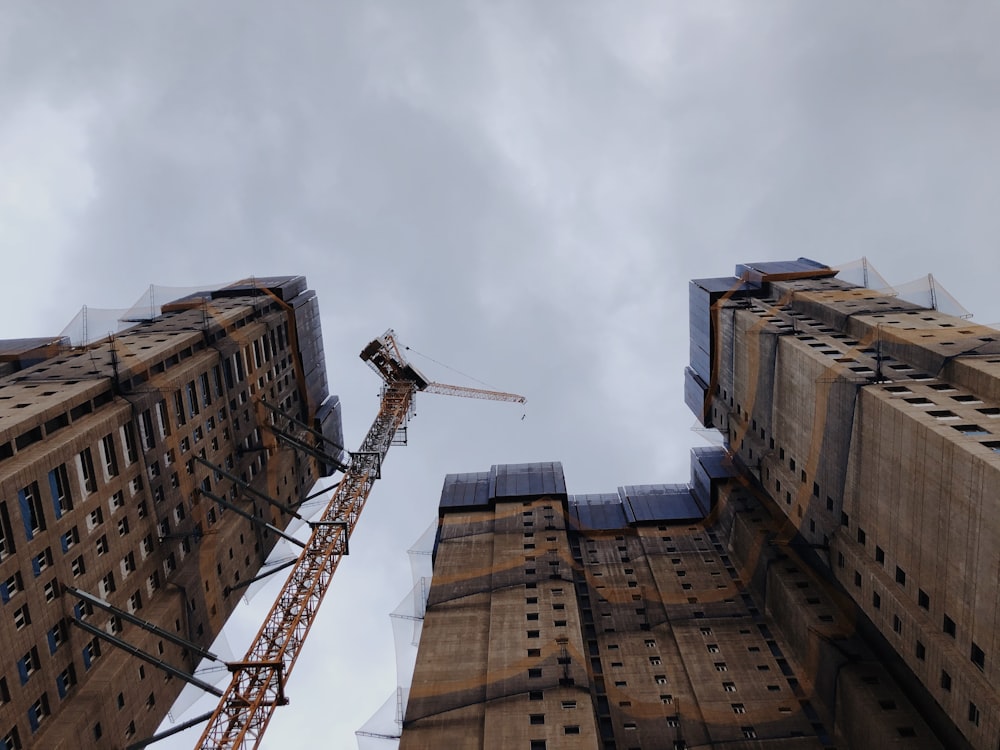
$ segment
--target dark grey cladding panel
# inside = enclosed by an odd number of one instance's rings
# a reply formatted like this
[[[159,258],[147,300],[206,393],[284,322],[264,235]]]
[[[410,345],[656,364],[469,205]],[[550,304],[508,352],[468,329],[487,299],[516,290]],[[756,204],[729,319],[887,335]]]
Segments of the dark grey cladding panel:
[[[651,485],[628,486],[620,488],[619,492],[624,498],[624,511],[629,523],[673,522],[703,519],[708,509],[702,506],[692,493],[689,485],[677,484],[654,484]]]
[[[490,493],[493,498],[499,500],[557,495],[566,496],[566,486],[561,462],[543,462],[539,463],[496,465],[492,467],[493,482]]]
[[[305,277],[300,275],[291,276],[257,277],[240,281],[226,287],[211,292],[213,298],[241,296],[250,296],[261,293],[265,289],[273,293],[280,299],[288,301],[306,291],[307,282]]]
[[[742,278],[747,278],[751,283],[765,281],[770,277],[795,277],[835,275],[834,271],[824,264],[800,256],[797,260],[757,262],[738,264],[735,268],[735,276]]]
[[[708,293],[714,298],[732,292],[736,297],[741,297],[758,290],[758,286],[742,282],[738,277],[732,276],[725,277],[716,277],[696,279],[691,280],[691,285],[695,286]]]
[[[756,292],[759,288],[743,283],[735,277],[721,277],[691,280],[689,287],[689,365],[706,383],[711,381],[711,354],[713,347],[712,305],[719,299],[727,295],[734,299],[743,298]]]
[[[70,347],[71,343],[69,337],[54,336],[43,338],[27,338],[0,340],[0,361],[3,365],[1,372],[5,374],[22,370],[57,356]]]
[[[338,396],[332,395],[323,402],[316,413],[313,427],[319,431],[325,439],[322,450],[340,465],[345,465],[349,463],[350,459],[343,447],[344,438],[343,433],[341,404]],[[322,476],[329,476],[341,466],[328,463],[323,463],[320,468]]]
[[[687,367],[684,374],[684,398],[686,404],[703,426],[708,427],[712,426],[712,419],[707,398],[709,387],[692,368]]]
[[[731,459],[722,447],[704,447],[692,449],[691,464],[691,482],[692,492],[702,506],[709,510],[713,505],[714,493],[713,486],[717,483],[738,475],[738,470]]]
[[[314,291],[307,289],[292,299],[291,304],[294,310],[295,324],[297,332],[297,340],[301,357],[310,413],[314,413],[327,397],[329,393],[322,338],[321,322],[318,301]]]
[[[692,449],[692,466],[696,461],[702,466],[706,474],[712,479],[724,479],[737,476],[739,472],[723,447],[714,447],[698,447]]]
[[[485,508],[489,507],[491,499],[490,489],[492,472],[477,472],[473,473],[450,474],[446,476],[443,487],[439,507],[439,513],[459,509]]]
[[[621,498],[618,494],[610,493],[598,494],[576,495],[569,497],[569,511],[571,519],[571,525],[582,531],[591,530],[608,530],[625,528],[628,524]]]

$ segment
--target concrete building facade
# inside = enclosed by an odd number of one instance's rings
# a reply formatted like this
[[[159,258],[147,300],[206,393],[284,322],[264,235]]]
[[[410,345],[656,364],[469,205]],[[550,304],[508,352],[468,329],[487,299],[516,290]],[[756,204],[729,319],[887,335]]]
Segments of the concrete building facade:
[[[152,734],[239,600],[241,585],[254,577],[279,537],[261,521],[283,530],[292,517],[289,513],[321,476],[331,474],[341,455],[329,445],[341,444],[339,401],[328,393],[316,297],[301,276],[257,279],[192,294],[150,310],[144,319],[100,343],[74,349],[67,340],[25,340],[0,343],[0,634],[0,748],[124,747]],[[116,638],[145,656],[119,649],[107,638]],[[156,661],[175,668],[174,676],[157,668]]]
[[[741,265],[733,276],[691,282],[691,363],[686,373],[685,399],[704,425],[721,430],[725,447],[695,451],[689,484],[627,487],[606,495],[569,495],[559,464],[500,466],[479,474],[449,475],[442,494],[434,571],[400,748],[759,748],[996,748],[1000,734],[996,669],[1000,520],[996,506],[1000,442],[1000,333],[836,278],[833,269],[802,259],[786,263]]]

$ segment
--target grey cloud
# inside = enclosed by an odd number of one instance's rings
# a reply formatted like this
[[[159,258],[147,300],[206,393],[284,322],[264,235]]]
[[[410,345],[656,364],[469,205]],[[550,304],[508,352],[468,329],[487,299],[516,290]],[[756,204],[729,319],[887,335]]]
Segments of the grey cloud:
[[[1000,321],[995,295],[998,186],[996,9],[986,4],[774,2],[756,3],[635,3],[629,9],[593,3],[309,3],[27,4],[5,8],[0,30],[0,117],[26,116],[39,101],[78,125],[81,148],[51,150],[94,179],[81,211],[57,207],[58,242],[19,218],[18,242],[39,244],[38,261],[15,266],[42,279],[49,307],[113,300],[126,304],[150,282],[183,284],[279,271],[305,272],[320,295],[332,387],[343,395],[348,441],[358,441],[374,413],[378,384],[355,356],[362,343],[392,324],[414,348],[504,389],[527,393],[526,419],[495,405],[421,397],[410,450],[394,450],[362,525],[352,558],[338,576],[321,638],[324,644],[355,643],[359,630],[386,634],[345,655],[343,649],[296,668],[303,685],[338,683],[323,668],[357,671],[381,662],[391,639],[383,616],[404,593],[380,590],[399,571],[403,549],[430,518],[444,472],[481,470],[502,461],[563,459],[573,491],[604,491],[623,483],[684,480],[692,419],[682,404],[681,372],[687,356],[687,279],[730,272],[735,262],[807,255],[830,263],[866,255],[893,282],[932,272],[984,322]],[[343,713],[329,731],[280,714],[270,730],[282,742],[350,744],[350,733],[393,687],[382,672],[363,690],[334,686]],[[0,303],[6,335],[23,335],[12,322],[34,303],[17,289]],[[441,381],[461,376],[415,355],[415,362]],[[62,189],[57,162],[48,184],[54,196]],[[301,706],[315,690],[297,688],[292,700]]]

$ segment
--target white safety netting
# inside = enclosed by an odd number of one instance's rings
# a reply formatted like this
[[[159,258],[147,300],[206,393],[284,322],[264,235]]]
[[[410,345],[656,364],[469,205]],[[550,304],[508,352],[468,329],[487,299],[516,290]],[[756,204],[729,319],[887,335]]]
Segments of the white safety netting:
[[[177,300],[210,290],[222,288],[229,284],[228,283],[193,286],[172,286],[150,285],[136,301],[129,308],[96,308],[84,305],[59,334],[69,338],[72,346],[86,346],[123,330],[137,323],[149,321],[161,315],[163,306]]]
[[[892,287],[888,282],[865,257],[833,266],[838,270],[837,277],[842,280],[863,287],[878,290],[882,290],[891,293]]]
[[[412,679],[431,581],[432,569],[432,555],[437,526],[436,520],[428,528],[408,550],[411,566],[413,585],[408,593],[390,615],[392,623],[396,654],[397,684],[396,690],[383,705],[356,733],[359,750],[378,750],[398,747],[409,689]]]
[[[930,273],[925,276],[894,287],[900,298],[929,309],[934,309],[947,314],[962,318],[972,318],[972,313],[960,303],[957,299],[941,286]]]

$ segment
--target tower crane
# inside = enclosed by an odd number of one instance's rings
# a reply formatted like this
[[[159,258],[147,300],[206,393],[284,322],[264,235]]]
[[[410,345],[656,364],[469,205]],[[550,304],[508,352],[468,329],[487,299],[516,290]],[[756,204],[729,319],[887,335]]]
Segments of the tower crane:
[[[227,664],[233,676],[197,745],[206,750],[257,747],[276,707],[288,703],[283,690],[339,562],[347,551],[348,541],[376,479],[380,476],[382,462],[412,413],[414,394],[419,391],[524,404],[525,397],[514,394],[433,383],[408,362],[392,328],[363,348],[360,357],[384,379],[379,410],[359,450],[352,453],[346,470],[319,520],[311,523],[311,534],[260,629],[242,661]]]

